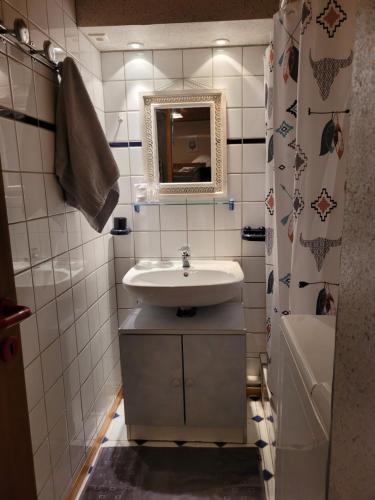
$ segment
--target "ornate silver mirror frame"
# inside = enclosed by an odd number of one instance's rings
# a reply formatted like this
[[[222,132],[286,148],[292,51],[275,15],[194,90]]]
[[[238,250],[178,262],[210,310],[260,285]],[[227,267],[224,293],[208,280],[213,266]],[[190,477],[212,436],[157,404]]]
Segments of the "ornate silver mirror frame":
[[[160,183],[160,195],[174,195],[178,194],[189,195],[225,195],[227,187],[226,142],[226,104],[224,91],[219,90],[191,90],[187,91],[177,91],[146,93],[142,94],[143,112],[143,142],[144,172],[146,183],[159,183],[159,167],[156,122],[156,110],[161,108],[192,107],[205,106],[210,107],[211,161],[212,174],[210,182]]]

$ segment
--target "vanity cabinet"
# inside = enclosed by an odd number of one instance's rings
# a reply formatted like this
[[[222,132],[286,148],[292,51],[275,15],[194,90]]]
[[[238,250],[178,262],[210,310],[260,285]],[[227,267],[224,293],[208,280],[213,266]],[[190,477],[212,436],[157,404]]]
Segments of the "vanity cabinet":
[[[124,391],[126,395],[126,424],[155,425],[164,425],[173,426],[184,425],[183,374],[181,337],[172,335],[139,335],[125,335],[120,338],[120,344],[124,385]]]
[[[132,316],[120,328],[120,350],[124,392],[125,418],[129,439],[213,441],[244,442],[246,437],[246,335],[238,322],[229,329],[228,320],[220,322],[220,314],[213,322],[205,321],[203,307],[200,318],[175,318],[175,313],[161,308],[149,308],[154,311],[134,310]],[[236,304],[231,304],[225,310],[234,313],[233,308],[242,315],[242,309]],[[208,308],[208,316],[214,313],[215,307]],[[147,318],[153,318],[152,325]]]

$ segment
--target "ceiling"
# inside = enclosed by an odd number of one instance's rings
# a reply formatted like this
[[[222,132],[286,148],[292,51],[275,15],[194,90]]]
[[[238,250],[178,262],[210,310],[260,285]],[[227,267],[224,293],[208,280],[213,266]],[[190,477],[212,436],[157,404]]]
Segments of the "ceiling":
[[[269,43],[273,23],[272,19],[252,19],[246,20],[183,23],[139,25],[81,27],[99,51],[129,50],[128,43],[135,42],[142,42],[145,49],[160,49],[206,47],[215,46],[214,40],[220,38],[229,39],[229,46],[244,45],[260,45]]]

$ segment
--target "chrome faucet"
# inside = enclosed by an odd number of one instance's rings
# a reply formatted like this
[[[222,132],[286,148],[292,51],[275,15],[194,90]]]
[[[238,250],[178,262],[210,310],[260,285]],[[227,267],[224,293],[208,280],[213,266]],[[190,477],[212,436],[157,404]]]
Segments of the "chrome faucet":
[[[182,267],[185,268],[189,268],[190,266],[189,258],[190,256],[190,248],[188,245],[180,247],[180,250],[182,258]]]

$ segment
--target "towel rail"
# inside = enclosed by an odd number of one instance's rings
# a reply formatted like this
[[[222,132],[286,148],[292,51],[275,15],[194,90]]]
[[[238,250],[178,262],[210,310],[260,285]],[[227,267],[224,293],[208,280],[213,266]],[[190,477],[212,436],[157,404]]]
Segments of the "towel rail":
[[[36,61],[42,64],[50,69],[59,73],[60,66],[55,60],[55,51],[56,49],[49,40],[45,40],[43,44],[43,49],[41,50],[36,49],[34,44],[30,39],[29,31],[23,19],[19,18],[14,20],[14,26],[13,30],[6,28],[0,19],[0,38],[2,41],[16,47],[26,54],[32,57]]]

